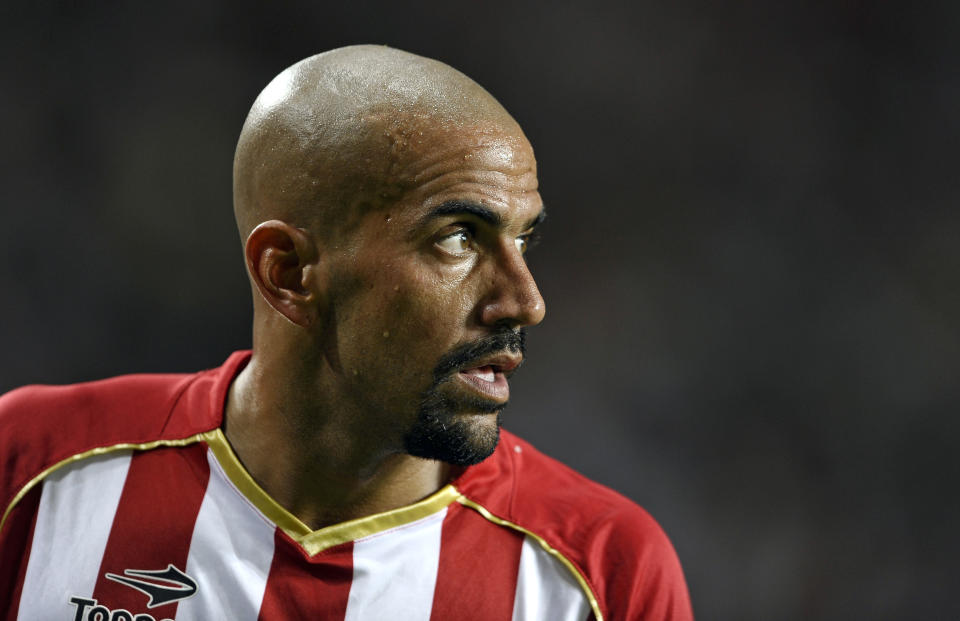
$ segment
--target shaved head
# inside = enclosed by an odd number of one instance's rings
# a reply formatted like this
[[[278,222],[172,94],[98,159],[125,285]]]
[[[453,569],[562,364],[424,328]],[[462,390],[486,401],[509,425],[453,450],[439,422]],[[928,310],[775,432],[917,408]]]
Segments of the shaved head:
[[[343,232],[370,210],[399,198],[414,180],[407,173],[409,146],[425,133],[452,132],[467,127],[498,134],[523,135],[517,123],[489,93],[465,75],[440,62],[384,46],[362,45],[337,49],[305,59],[282,72],[260,93],[247,117],[237,147],[234,164],[234,210],[242,240],[258,223],[274,218],[308,230],[324,239]]]

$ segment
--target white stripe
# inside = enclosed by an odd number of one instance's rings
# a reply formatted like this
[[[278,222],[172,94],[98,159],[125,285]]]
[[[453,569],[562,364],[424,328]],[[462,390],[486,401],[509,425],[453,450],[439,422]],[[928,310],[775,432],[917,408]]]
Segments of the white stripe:
[[[566,567],[548,553],[534,540],[529,537],[525,537],[521,553],[518,580],[514,606],[513,621],[549,620],[554,621],[583,621],[591,612],[589,602],[575,578]]]
[[[91,598],[129,467],[131,451],[124,451],[84,459],[56,471],[44,480],[18,614],[20,619],[72,619],[78,609],[69,601],[71,597]]]
[[[198,587],[196,595],[179,603],[176,618],[180,620],[195,620],[228,619],[232,621],[257,620],[274,552],[275,527],[230,482],[210,450],[207,455],[210,466],[209,482],[195,525],[187,562],[186,573],[196,580]]]
[[[442,527],[446,509],[415,522],[357,540],[353,549],[353,577],[344,621],[366,621],[376,619],[402,619],[406,621],[429,621],[431,612],[439,560]]]

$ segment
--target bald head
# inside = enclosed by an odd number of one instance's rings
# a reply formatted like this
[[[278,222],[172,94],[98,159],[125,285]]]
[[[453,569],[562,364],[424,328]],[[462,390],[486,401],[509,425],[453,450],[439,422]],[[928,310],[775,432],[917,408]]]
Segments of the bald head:
[[[240,234],[244,239],[258,223],[274,218],[324,234],[342,231],[369,210],[399,198],[412,181],[405,172],[409,146],[422,133],[451,132],[465,127],[522,137],[520,127],[491,95],[465,75],[440,62],[383,46],[362,45],[337,49],[305,59],[282,72],[260,93],[246,120],[237,147],[234,164],[234,208]]]

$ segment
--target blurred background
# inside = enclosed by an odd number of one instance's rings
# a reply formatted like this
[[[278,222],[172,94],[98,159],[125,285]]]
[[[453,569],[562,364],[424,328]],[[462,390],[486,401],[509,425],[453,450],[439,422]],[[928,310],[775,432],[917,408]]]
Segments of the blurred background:
[[[516,116],[537,150],[542,193],[550,211],[543,242],[529,256],[549,308],[544,324],[529,334],[529,362],[517,376],[505,424],[544,450],[639,502],[661,522],[678,549],[700,619],[958,619],[958,441],[960,392],[960,177],[957,173],[960,4],[847,2],[471,3],[180,1],[160,3],[6,2],[0,10],[0,344],[0,392],[25,383],[70,383],[134,371],[190,371],[218,365],[233,349],[248,348],[251,307],[231,210],[231,158],[238,133],[251,101],[276,73],[302,57],[349,43],[383,43],[443,60],[482,83]]]

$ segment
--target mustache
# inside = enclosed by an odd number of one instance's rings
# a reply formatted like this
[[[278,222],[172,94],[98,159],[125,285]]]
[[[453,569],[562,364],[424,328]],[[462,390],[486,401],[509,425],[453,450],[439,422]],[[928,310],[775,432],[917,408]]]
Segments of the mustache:
[[[438,383],[455,371],[468,366],[472,362],[488,355],[506,350],[524,355],[526,350],[525,342],[526,336],[525,329],[514,330],[505,328],[500,331],[472,342],[460,346],[449,352],[442,357],[434,371],[434,380]]]

